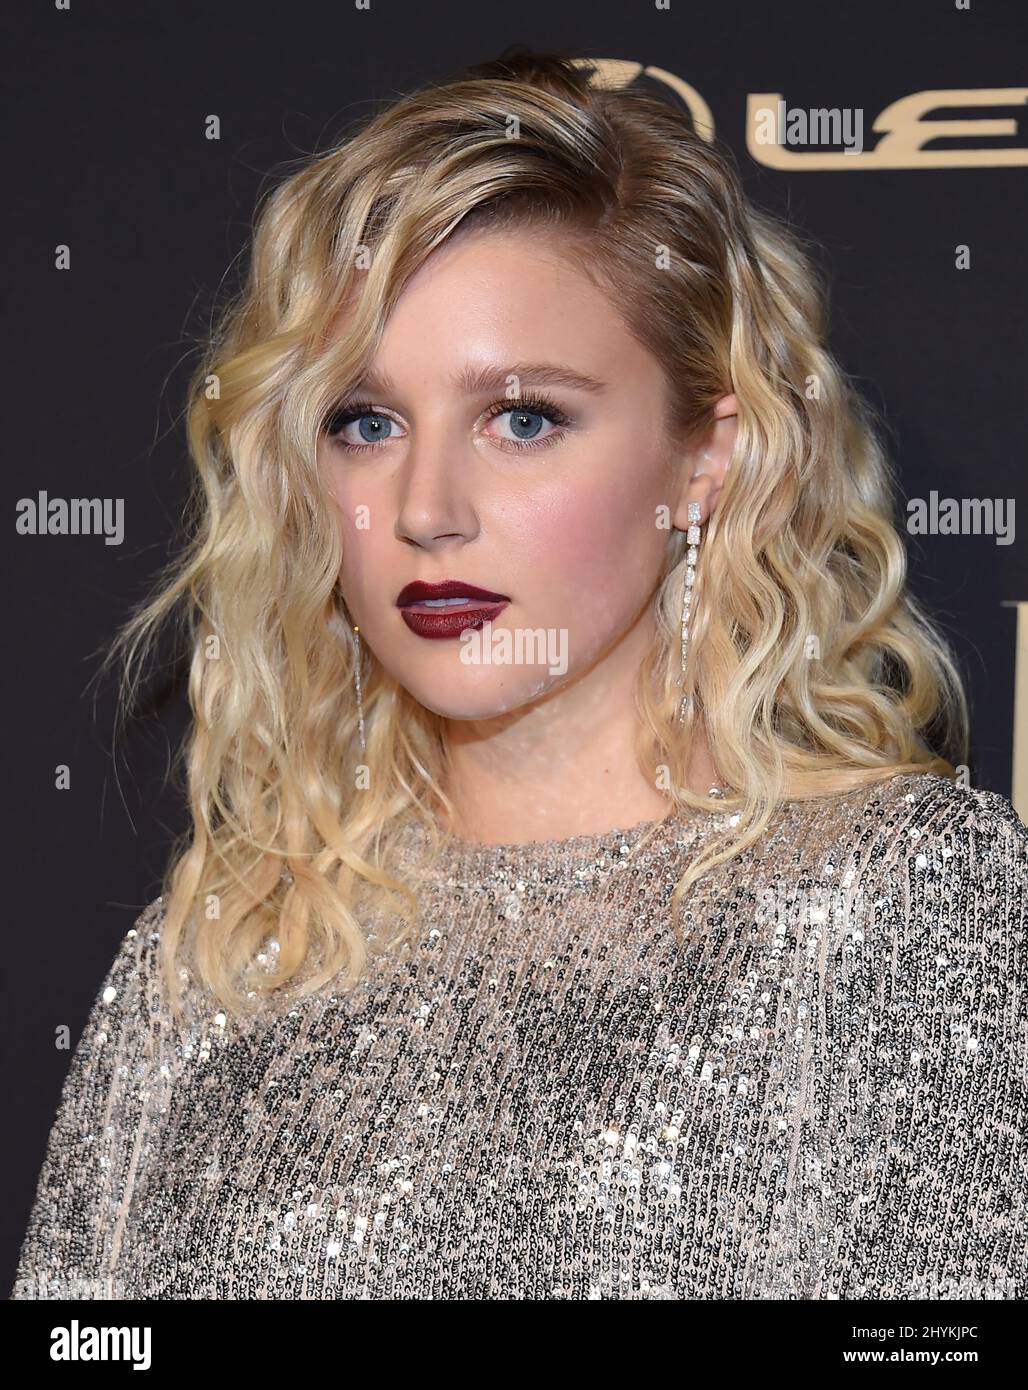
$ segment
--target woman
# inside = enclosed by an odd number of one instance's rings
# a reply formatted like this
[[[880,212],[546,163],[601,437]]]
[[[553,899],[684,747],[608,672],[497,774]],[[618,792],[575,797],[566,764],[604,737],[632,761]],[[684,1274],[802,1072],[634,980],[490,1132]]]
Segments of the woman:
[[[824,313],[812,266],[789,233],[745,202],[728,155],[696,134],[683,113],[642,92],[590,86],[587,64],[519,53],[398,101],[343,144],[292,173],[260,212],[250,276],[193,381],[189,436],[201,486],[195,540],[168,583],[118,639],[130,676],[160,621],[183,602],[192,616],[190,832],[160,897],[127,934],[72,1061],[21,1256],[17,1297],[278,1298],[673,1299],[1022,1297],[1025,1292],[1025,927],[1028,833],[1005,798],[965,786],[966,710],[946,645],[906,591],[886,464],[868,416],[824,346]]]

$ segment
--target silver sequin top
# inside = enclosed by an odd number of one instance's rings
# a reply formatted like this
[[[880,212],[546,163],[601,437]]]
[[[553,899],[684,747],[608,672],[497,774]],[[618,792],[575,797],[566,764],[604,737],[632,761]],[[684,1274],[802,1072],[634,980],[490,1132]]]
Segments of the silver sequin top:
[[[841,796],[783,806],[759,845],[704,878],[690,896],[685,935],[673,931],[666,905],[682,864],[729,814],[674,817],[647,838],[643,827],[516,847],[453,842],[420,893],[422,926],[407,948],[380,957],[353,993],[324,991],[236,1024],[194,987],[195,1017],[176,1038],[154,972],[162,905],[153,902],[124,939],[74,1054],[40,1176],[13,1294],[17,1298],[690,1299],[1024,1298],[1028,1293],[1026,1171],[1028,832],[1004,797],[915,773]]]

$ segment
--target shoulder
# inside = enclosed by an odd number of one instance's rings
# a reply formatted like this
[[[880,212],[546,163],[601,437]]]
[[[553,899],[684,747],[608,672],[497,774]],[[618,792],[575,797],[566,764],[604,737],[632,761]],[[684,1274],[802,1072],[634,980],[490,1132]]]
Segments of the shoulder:
[[[161,936],[164,917],[164,901],[161,896],[150,902],[135,918],[131,926],[125,932],[119,945],[114,964],[123,968],[135,969],[151,974],[155,971],[159,957]]]
[[[788,804],[783,813],[789,829],[828,849],[837,848],[841,860],[849,849],[857,867],[893,865],[926,856],[931,851],[993,842],[1014,864],[1028,856],[1028,830],[1008,798],[991,791],[967,787],[935,773],[899,773],[838,795]]]
[[[150,902],[135,918],[131,926],[123,933],[105,974],[95,1006],[110,1014],[131,1008],[149,1010],[160,1008],[162,995],[160,947],[164,910],[162,897]]]
[[[978,788],[964,786],[954,780],[931,773],[907,773],[897,775],[873,786],[868,802],[890,815],[909,820],[924,829],[957,827],[1007,829],[1022,836],[1028,835],[1028,829],[1008,798],[998,793]]]
[[[901,773],[834,797],[791,803],[780,825],[781,844],[794,866],[815,882],[833,883],[842,904],[841,916],[880,957],[894,968],[902,955],[926,971],[937,958],[1002,962],[1007,978],[1022,978],[1028,946],[1028,829],[1007,797],[929,773]]]
[[[165,914],[163,897],[158,897],[151,901],[135,918],[132,925],[126,932],[122,941],[122,948],[139,960],[151,955],[159,944]]]
[[[176,1072],[183,1056],[189,1056],[197,1039],[218,1015],[219,1008],[183,961],[183,952],[175,952],[173,967],[174,989],[170,984],[166,967],[165,936],[166,905],[163,898],[156,898],[140,911],[122,937],[93,1006],[90,1026],[99,1032],[101,1040],[122,1039],[126,1048],[134,1047],[137,1055],[159,1057],[169,1073]]]
[[[915,1057],[922,1065],[923,1096],[961,1096],[964,1085],[981,1100],[1024,1066],[1028,1037],[1024,983],[1028,975],[1028,830],[1009,800],[998,793],[971,788],[933,774],[902,774],[839,800],[851,807],[854,830],[849,840],[849,865],[833,930],[823,934],[826,991],[833,1007],[851,1018],[850,1026],[878,1041],[878,1087],[902,1098]],[[935,1065],[934,1080],[923,1069]]]
[[[986,790],[971,788],[933,774],[902,774],[868,790],[866,797],[855,799],[857,833],[852,859],[853,907],[865,940],[894,982],[897,1000],[905,999],[904,1008],[922,1007],[926,1013],[956,1015],[961,1005],[976,1010],[1013,1008],[1028,969],[1028,829],[1007,797]]]
[[[1008,798],[998,793],[964,786],[947,778],[925,773],[900,775],[874,789],[864,805],[865,816],[878,824],[871,856],[880,863],[892,865],[906,872],[947,869],[951,882],[961,877],[982,879],[999,868],[1023,879],[1028,869],[1028,829]]]

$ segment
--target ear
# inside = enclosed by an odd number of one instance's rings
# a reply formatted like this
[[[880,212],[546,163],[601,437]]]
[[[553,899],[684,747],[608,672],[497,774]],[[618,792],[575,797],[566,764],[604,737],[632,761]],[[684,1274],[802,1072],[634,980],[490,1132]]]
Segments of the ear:
[[[687,530],[689,523],[687,516],[689,502],[697,502],[700,507],[700,524],[709,520],[721,491],[735,444],[738,403],[734,394],[726,394],[714,406],[710,427],[696,435],[681,456],[681,486],[672,523],[678,530]]]

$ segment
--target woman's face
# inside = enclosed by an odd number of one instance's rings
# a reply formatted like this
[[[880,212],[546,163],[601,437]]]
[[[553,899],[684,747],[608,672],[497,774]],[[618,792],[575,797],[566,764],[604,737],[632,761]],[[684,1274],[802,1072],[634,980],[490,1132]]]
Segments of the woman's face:
[[[630,335],[609,299],[581,274],[560,244],[527,233],[473,231],[441,247],[406,286],[386,325],[378,353],[362,385],[343,404],[358,401],[364,414],[336,412],[319,442],[319,465],[338,506],[344,557],[339,576],[346,607],[378,662],[423,705],[448,719],[479,720],[517,709],[590,671],[647,617],[670,532],[657,519],[662,503],[673,509],[671,454],[662,428],[667,390],[658,362]],[[412,584],[438,585],[457,581],[448,603],[402,593]],[[462,585],[491,596],[458,600]]]

